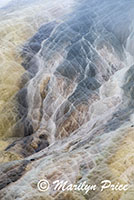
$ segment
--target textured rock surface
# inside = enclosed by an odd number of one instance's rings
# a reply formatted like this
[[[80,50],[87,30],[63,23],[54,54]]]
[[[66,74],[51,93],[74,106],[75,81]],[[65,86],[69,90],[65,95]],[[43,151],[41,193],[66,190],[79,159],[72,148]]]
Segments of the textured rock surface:
[[[134,76],[134,8],[133,1],[118,0],[110,1],[89,0],[79,1],[71,0],[63,2],[59,0],[55,1],[38,1],[34,0],[29,2],[25,0],[20,2],[18,6],[19,10],[16,10],[16,1],[0,11],[3,25],[0,29],[0,37],[2,41],[1,62],[0,88],[1,92],[0,108],[1,144],[0,175],[0,200],[11,200],[15,199],[20,200],[91,200],[133,200],[134,194],[134,170],[133,166],[134,162],[134,102],[133,104],[134,90],[133,84]],[[40,192],[37,187],[38,181],[42,179],[47,179],[51,186],[54,180],[66,180],[71,184],[79,184],[85,181],[89,184],[94,184],[98,185],[104,180],[110,180],[115,183],[129,184],[129,188],[126,192],[120,191],[113,191],[109,189],[101,192],[99,186],[96,191],[91,191],[87,193],[75,191],[70,192],[54,191],[52,187],[46,192]],[[10,49],[7,42],[11,43]],[[21,24],[21,28],[16,28]],[[7,61],[11,65],[6,65]],[[21,14],[21,18],[17,16]]]

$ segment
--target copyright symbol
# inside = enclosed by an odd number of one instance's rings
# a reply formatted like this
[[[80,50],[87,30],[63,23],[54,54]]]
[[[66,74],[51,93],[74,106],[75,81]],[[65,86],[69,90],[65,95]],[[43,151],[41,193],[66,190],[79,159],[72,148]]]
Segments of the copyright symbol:
[[[44,179],[43,179],[39,181],[37,185],[38,190],[42,192],[44,192],[48,190],[50,186],[48,181]]]

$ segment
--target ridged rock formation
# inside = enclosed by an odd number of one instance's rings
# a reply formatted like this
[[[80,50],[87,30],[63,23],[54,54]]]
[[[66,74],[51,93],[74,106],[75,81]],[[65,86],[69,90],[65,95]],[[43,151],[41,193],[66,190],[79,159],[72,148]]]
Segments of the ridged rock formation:
[[[134,200],[134,126],[134,46],[134,2],[131,0],[82,0],[63,0],[50,1],[36,0],[15,0],[0,10],[1,21],[0,34],[1,43],[0,58],[0,136],[0,152],[1,156],[0,161],[0,200],[75,200]],[[37,187],[38,183],[42,179],[47,179],[51,187],[56,180],[64,180],[71,184],[79,184],[84,183],[98,185],[96,191],[90,191],[86,193],[83,191],[54,191],[53,186],[44,192],[39,191]],[[128,191],[114,191],[110,189],[100,192],[100,183],[104,180],[109,180],[114,184],[129,184]]]

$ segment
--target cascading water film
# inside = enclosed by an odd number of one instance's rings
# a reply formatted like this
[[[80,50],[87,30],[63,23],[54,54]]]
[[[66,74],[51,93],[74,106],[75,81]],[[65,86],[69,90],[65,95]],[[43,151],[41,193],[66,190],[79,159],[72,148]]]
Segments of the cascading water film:
[[[0,200],[134,200],[134,0],[6,0],[0,0]]]

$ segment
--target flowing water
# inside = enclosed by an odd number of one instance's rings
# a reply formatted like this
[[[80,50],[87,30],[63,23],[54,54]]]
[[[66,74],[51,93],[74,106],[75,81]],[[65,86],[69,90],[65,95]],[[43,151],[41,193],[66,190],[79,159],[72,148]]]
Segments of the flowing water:
[[[18,200],[48,199],[79,200],[133,200],[134,192],[134,170],[133,166],[134,160],[134,104],[133,100],[134,96],[134,88],[133,84],[134,78],[134,4],[132,0],[85,0],[81,1],[77,0],[58,0],[54,1],[50,0],[21,0],[19,1],[15,0],[0,9],[0,62],[0,130],[1,178],[0,185],[1,193],[0,198],[3,200],[17,199]],[[129,188],[126,192],[107,190],[100,192],[99,188],[95,191],[91,191],[87,194],[78,191],[70,192],[55,192],[51,189],[43,194],[38,191],[36,186],[39,180],[45,178],[51,183],[55,180],[67,180],[71,183],[80,183],[85,182],[99,185],[102,180],[110,180],[114,183],[129,184]],[[12,173],[18,174],[13,178]],[[8,175],[4,175],[6,170]]]

